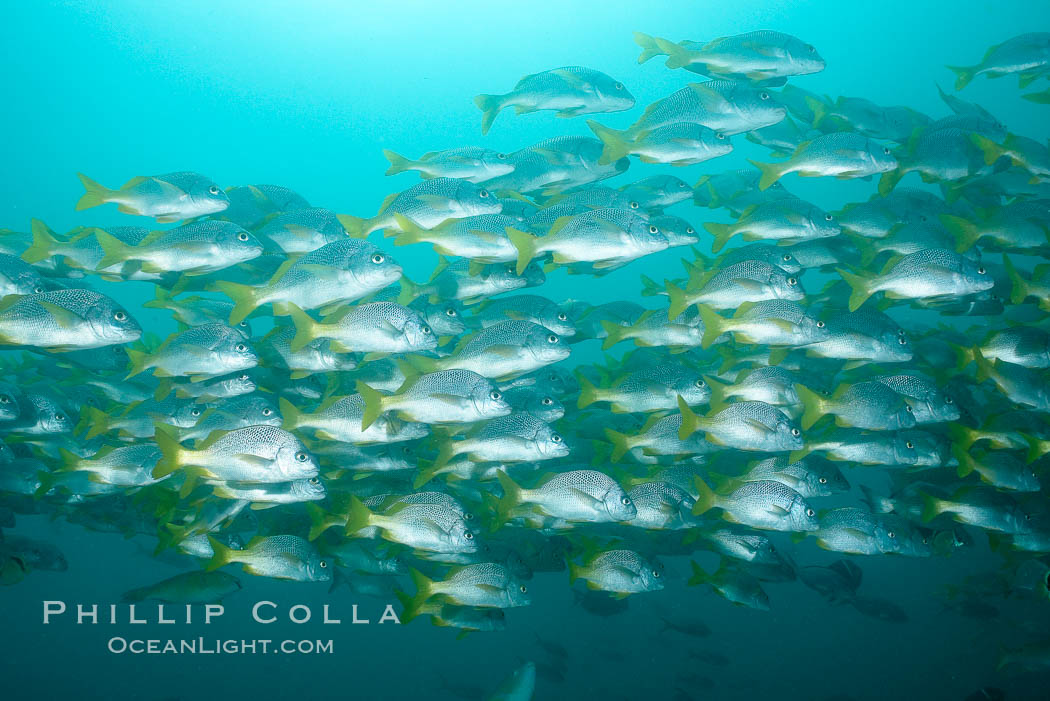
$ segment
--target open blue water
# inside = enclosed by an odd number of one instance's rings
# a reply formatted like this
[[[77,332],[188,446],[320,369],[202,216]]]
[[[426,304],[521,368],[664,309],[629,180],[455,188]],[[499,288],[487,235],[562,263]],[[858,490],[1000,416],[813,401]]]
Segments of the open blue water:
[[[604,124],[626,128],[646,106],[698,77],[666,69],[658,59],[639,66],[631,32],[700,40],[764,28],[790,33],[818,46],[827,70],[790,81],[817,94],[862,96],[880,104],[906,105],[936,118],[949,114],[935,90],[955,82],[945,64],[975,64],[987,47],[1019,33],[1050,28],[1050,9],[1035,1],[842,3],[813,1],[667,2],[452,2],[350,3],[330,0],[146,3],[69,1],[20,2],[5,8],[0,34],[5,66],[0,114],[0,226],[26,232],[33,216],[61,233],[77,226],[152,225],[152,220],[120,214],[111,206],[75,213],[81,171],[110,186],[136,175],[192,170],[227,185],[279,183],[336,212],[371,217],[387,195],[415,184],[414,172],[385,178],[384,148],[411,156],[462,145],[481,145],[507,153],[556,135],[591,135],[582,119],[557,119],[549,111],[517,117],[507,110],[484,137],[473,95],[509,90],[522,74],[570,64],[596,68],[622,81],[638,100],[633,111],[597,116]],[[854,557],[864,572],[862,591],[897,603],[909,618],[903,624],[881,621],[826,601],[799,581],[767,584],[770,612],[734,606],[704,587],[687,587],[689,558],[665,557],[666,589],[629,598],[628,612],[603,618],[577,606],[565,572],[537,574],[529,583],[532,606],[507,610],[507,630],[466,636],[416,620],[405,626],[374,624],[391,597],[375,598],[246,575],[219,622],[204,625],[74,625],[70,615],[42,626],[43,600],[108,604],[128,590],[186,570],[151,557],[155,538],[91,532],[48,514],[19,516],[15,532],[48,541],[62,550],[70,566],[63,572],[34,572],[19,584],[0,589],[0,699],[432,699],[483,698],[523,660],[539,664],[536,699],[962,699],[982,686],[1000,687],[1009,699],[1047,699],[1050,672],[996,669],[1000,648],[1047,637],[1050,600],[996,599],[999,615],[978,621],[947,608],[942,591],[976,573],[998,572],[1003,565],[976,528],[976,546],[946,558]],[[105,644],[111,637],[333,639],[333,655],[116,655]],[[672,248],[599,278],[554,272],[537,292],[554,300],[577,299],[596,304],[622,298],[653,306],[639,295],[641,274],[660,280],[681,275],[682,250]],[[976,81],[961,95],[990,109],[1012,132],[1047,141],[1048,107],[1021,101],[1015,78]],[[602,185],[619,185],[653,174],[671,172],[691,184],[702,174],[744,167],[746,157],[768,160],[768,151],[738,136],[731,156],[677,170],[633,161],[627,173]],[[874,194],[875,181],[786,178],[790,191],[831,211]],[[154,295],[148,283],[109,284],[90,282],[131,308],[145,329],[163,338],[177,329],[169,313],[139,306]],[[426,280],[438,259],[426,245],[395,249],[408,278]],[[853,491],[820,502],[823,508],[860,504],[859,484],[884,485],[880,469],[848,471]],[[776,533],[771,537],[800,564],[827,564],[838,556]],[[688,201],[669,210],[695,224],[730,220],[725,210],[699,209]],[[282,621],[265,627],[250,621],[251,604],[259,600],[277,601]],[[703,622],[712,632],[701,639],[665,629],[662,618]],[[567,366],[603,361],[598,341],[575,345]],[[295,603],[312,606],[314,622],[289,624],[284,612]],[[689,654],[717,650],[729,664],[708,665]],[[325,603],[344,625],[318,624]],[[349,625],[353,603],[374,625]],[[563,645],[565,657],[543,650],[536,637]]]

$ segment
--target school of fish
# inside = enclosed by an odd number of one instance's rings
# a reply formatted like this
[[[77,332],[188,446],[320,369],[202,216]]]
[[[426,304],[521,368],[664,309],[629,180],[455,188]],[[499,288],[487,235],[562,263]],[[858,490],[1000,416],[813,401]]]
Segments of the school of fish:
[[[68,568],[57,548],[17,533],[20,515],[50,514],[87,529],[153,538],[157,556],[184,555],[186,573],[127,591],[126,599],[200,603],[234,594],[243,575],[344,586],[359,594],[398,597],[402,623],[420,617],[467,632],[504,629],[504,609],[531,605],[533,573],[562,571],[584,609],[608,616],[634,596],[660,591],[673,570],[692,571],[688,582],[743,607],[770,609],[765,588],[799,580],[833,603],[891,622],[908,619],[896,603],[858,590],[866,557],[940,558],[988,545],[1002,557],[1002,569],[988,574],[1011,595],[1050,600],[1050,511],[1046,454],[1050,451],[1050,161],[1045,134],[1021,136],[960,93],[940,91],[945,117],[852,96],[824,97],[795,85],[826,66],[815,46],[776,31],[756,31],[713,39],[675,41],[636,33],[640,63],[658,59],[691,83],[645,107],[626,130],[604,125],[602,115],[640,109],[625,83],[594,69],[569,65],[525,76],[507,93],[477,95],[482,135],[517,115],[546,110],[585,121],[594,136],[555,136],[511,153],[465,145],[410,158],[388,150],[388,174],[418,172],[419,182],[387,198],[372,216],[334,213],[277,184],[224,187],[193,171],[134,177],[116,189],[79,174],[85,189],[76,211],[108,205],[169,227],[83,225],[62,235],[35,218],[26,231],[0,230],[0,583],[16,586],[37,570]],[[1050,33],[1031,33],[995,45],[975,66],[954,67],[957,92],[981,77],[1050,82]],[[550,299],[542,294],[547,275],[565,268],[585,296],[587,281],[669,248],[680,248],[683,268],[641,278],[618,300]],[[794,177],[869,180],[871,198],[831,211],[789,193]],[[1004,650],[1000,667],[1050,666],[1046,633],[1026,647]],[[428,280],[408,280],[397,258],[430,246],[442,261]],[[771,152],[749,169],[718,170],[718,163],[742,138]],[[142,331],[136,306],[169,312],[180,330],[163,339]],[[492,698],[531,699],[537,669],[530,661]],[[792,546],[807,539],[843,557],[828,565],[797,565]],[[632,161],[665,166],[667,170],[614,188],[601,183],[632,169]],[[960,608],[992,605],[975,583],[950,600]],[[692,185],[673,174],[698,163],[708,172]],[[1050,88],[1022,95],[1036,105],[1050,103]],[[598,349],[609,352],[603,364],[573,360]],[[698,553],[718,555],[718,569],[700,566]],[[850,506],[823,506],[833,495],[848,495]]]

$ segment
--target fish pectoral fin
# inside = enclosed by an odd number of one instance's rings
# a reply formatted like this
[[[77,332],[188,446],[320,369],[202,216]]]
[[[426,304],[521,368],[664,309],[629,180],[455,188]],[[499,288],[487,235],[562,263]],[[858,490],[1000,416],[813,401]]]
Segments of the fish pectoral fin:
[[[476,229],[470,229],[469,233],[484,242],[490,244],[497,244],[506,240],[506,236],[493,232]]]
[[[434,400],[453,406],[457,407],[461,406],[463,402],[463,398],[456,395],[438,393],[436,394],[428,395]]]
[[[787,333],[797,333],[801,328],[796,324],[786,319],[776,318],[768,318],[766,321],[777,328]]]
[[[520,352],[519,348],[511,345],[493,345],[486,349],[486,354],[490,354],[502,358],[514,358],[518,356]]]
[[[210,358],[213,353],[212,349],[195,344],[181,344],[179,348],[189,354],[199,358]]]
[[[566,82],[566,84],[575,88],[580,89],[589,88],[590,84],[583,78],[580,75],[564,69],[555,69],[550,71],[550,74],[557,76]]]
[[[629,581],[636,582],[639,578],[638,573],[621,565],[614,565],[610,567],[611,571],[626,577]]]
[[[859,529],[848,527],[840,530],[844,533],[854,538],[861,539],[867,539],[870,537],[869,534]]]
[[[482,583],[474,585],[479,589],[487,593],[492,594],[501,594],[504,590],[500,587],[492,584]]]
[[[452,200],[445,196],[429,194],[427,195],[418,195],[416,199],[426,205],[438,210],[449,210]]]
[[[772,434],[776,432],[768,426],[754,418],[746,418],[742,421],[752,428],[765,434]]]
[[[594,508],[597,504],[601,503],[598,499],[583,491],[576,488],[570,487],[568,492],[585,504],[592,508]]]
[[[332,273],[337,270],[333,266],[314,263],[302,263],[297,266],[300,271],[308,272],[314,275],[327,275]]]
[[[284,225],[284,228],[296,238],[298,239],[307,240],[311,239],[317,233],[315,229],[298,224],[290,223]]]
[[[80,316],[65,308],[50,302],[39,300],[37,303],[51,314],[52,317],[59,326],[64,329],[72,329],[76,327],[77,323],[84,320]]]
[[[265,468],[269,467],[272,463],[272,461],[257,455],[247,454],[235,454],[234,458],[240,462],[254,467]]]
[[[792,475],[784,473],[776,473],[776,480],[798,491],[798,487],[802,485],[802,480]]]
[[[745,291],[750,292],[760,293],[764,291],[764,286],[757,281],[745,278],[736,278],[732,280],[733,284],[744,289]]]
[[[782,518],[788,515],[790,512],[789,510],[777,505],[773,504],[769,504],[766,509],[767,513],[776,518]]]

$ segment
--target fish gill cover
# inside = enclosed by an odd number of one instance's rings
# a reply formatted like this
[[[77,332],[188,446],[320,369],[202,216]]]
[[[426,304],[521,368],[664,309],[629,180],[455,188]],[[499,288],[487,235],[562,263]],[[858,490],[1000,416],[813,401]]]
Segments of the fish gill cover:
[[[351,206],[312,195],[307,163],[280,162],[239,183],[196,171],[82,166],[82,193],[54,210],[13,215],[0,235],[0,572],[5,611],[2,699],[67,697],[53,665],[100,677],[80,698],[204,698],[221,687],[233,699],[295,693],[259,658],[204,660],[186,677],[176,661],[121,657],[71,620],[74,606],[124,602],[112,625],[169,603],[188,627],[192,608],[226,601],[255,615],[217,624],[231,638],[279,637],[258,614],[296,606],[318,618],[390,623],[347,631],[278,623],[281,635],[336,637],[333,655],[291,662],[310,674],[313,695],[373,698],[632,698],[647,692],[676,699],[815,698],[1043,698],[1050,682],[1050,510],[1046,454],[1050,451],[1050,167],[1044,104],[1050,103],[1050,33],[1024,33],[987,48],[960,42],[928,62],[974,61],[941,73],[942,85],[903,86],[933,94],[924,112],[840,83],[832,96],[801,87],[845,52],[839,38],[746,27],[717,37],[697,13],[667,37],[622,31],[605,39],[611,56],[637,53],[638,68],[554,66],[541,54],[521,79],[477,81],[472,139],[449,144],[440,122],[472,96],[447,91],[419,124],[426,151],[375,140],[390,168],[352,165],[341,188],[396,190],[381,202]],[[545,110],[554,114],[531,143],[499,139]],[[163,609],[120,636],[190,637],[163,627]],[[989,78],[1008,84],[998,101],[981,105],[968,95]],[[597,55],[587,47],[563,46],[565,62]],[[649,100],[645,75],[672,87]],[[46,224],[76,211],[75,227],[62,231]],[[60,626],[39,628],[43,601]],[[878,44],[847,47],[878,60]]]

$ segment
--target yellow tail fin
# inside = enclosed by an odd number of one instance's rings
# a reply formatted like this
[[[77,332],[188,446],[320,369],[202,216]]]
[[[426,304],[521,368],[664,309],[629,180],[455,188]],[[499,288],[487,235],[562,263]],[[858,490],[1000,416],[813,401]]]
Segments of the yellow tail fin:
[[[79,211],[104,204],[113,192],[81,173],[77,173],[78,177],[85,188],[85,193],[77,203],[75,209]]]

